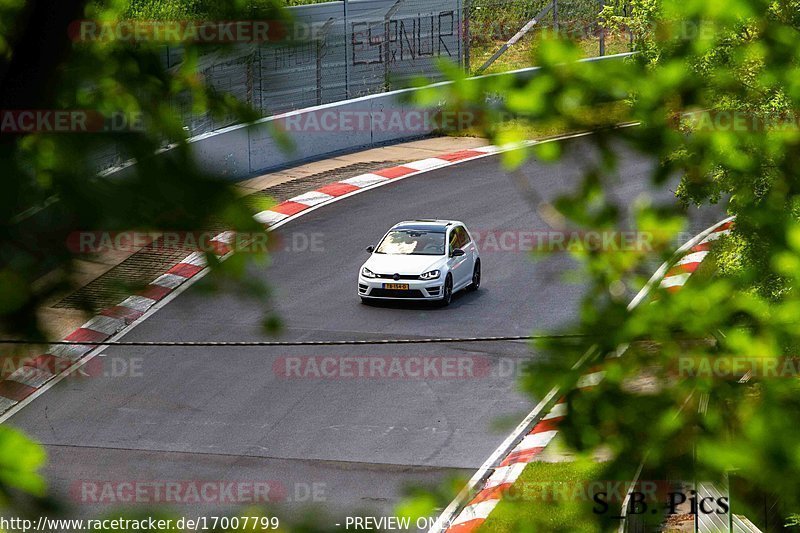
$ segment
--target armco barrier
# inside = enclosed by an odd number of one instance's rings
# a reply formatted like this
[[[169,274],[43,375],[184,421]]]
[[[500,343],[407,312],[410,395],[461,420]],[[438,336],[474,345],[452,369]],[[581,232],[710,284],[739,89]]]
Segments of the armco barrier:
[[[289,166],[306,161],[328,157],[337,154],[409,140],[433,133],[433,128],[419,128],[412,131],[383,128],[371,120],[368,127],[344,131],[285,132],[294,145],[293,150],[286,152],[275,139],[272,132],[275,127],[294,115],[299,115],[301,119],[308,114],[330,111],[342,112],[351,111],[374,113],[387,110],[436,112],[437,108],[429,109],[419,108],[407,101],[419,89],[413,88],[372,95],[303,109],[261,119],[251,124],[232,126],[188,139],[198,167],[233,180],[241,180],[272,169]],[[523,79],[536,75],[538,66],[487,76],[512,76]],[[631,55],[627,53],[583,60],[587,62],[619,61]],[[121,167],[110,169],[102,174],[120,177],[132,169],[129,163]],[[153,157],[169,157],[170,149],[164,149]],[[445,86],[452,82],[440,82],[427,87]]]

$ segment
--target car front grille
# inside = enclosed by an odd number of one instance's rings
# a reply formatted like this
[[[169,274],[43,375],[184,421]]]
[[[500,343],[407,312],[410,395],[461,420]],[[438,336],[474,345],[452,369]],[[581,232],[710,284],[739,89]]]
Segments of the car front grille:
[[[399,280],[418,280],[420,275],[398,275],[397,278]],[[394,274],[376,274],[377,278],[384,279],[395,279]]]
[[[370,292],[369,296],[379,297],[402,298],[423,298],[424,296],[420,290],[407,290],[385,289],[375,288]]]

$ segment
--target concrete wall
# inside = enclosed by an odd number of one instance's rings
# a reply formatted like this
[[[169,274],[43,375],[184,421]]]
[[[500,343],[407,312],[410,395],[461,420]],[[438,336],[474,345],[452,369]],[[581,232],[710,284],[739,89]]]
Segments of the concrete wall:
[[[252,124],[233,126],[188,139],[199,167],[235,181],[245,179],[266,171],[332,155],[408,140],[430,134],[436,125],[418,121],[414,113],[431,116],[437,112],[437,107],[423,108],[404,102],[404,98],[420,89],[405,89],[306,108],[262,119]],[[391,128],[385,123],[381,125],[380,118],[388,115],[408,121],[416,127]],[[272,133],[277,128],[281,128],[295,147],[289,152],[283,150]],[[535,67],[491,76],[514,76],[521,78],[534,77],[539,69]],[[619,61],[631,54],[588,59],[592,62]],[[120,176],[133,168],[129,167],[109,170],[106,175]],[[345,127],[329,127],[334,121],[347,119],[351,118],[350,124]],[[168,149],[153,157],[168,157]],[[433,86],[445,86],[450,82],[441,82]]]

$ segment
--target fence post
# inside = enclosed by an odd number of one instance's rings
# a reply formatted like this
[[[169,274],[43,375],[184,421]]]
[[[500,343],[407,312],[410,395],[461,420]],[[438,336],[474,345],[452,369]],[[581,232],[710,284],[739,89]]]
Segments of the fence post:
[[[470,52],[471,48],[470,43],[470,6],[471,0],[463,0],[461,7],[460,19],[462,22],[462,31],[461,35],[464,60],[464,70],[469,76],[470,70]]]
[[[606,29],[603,25],[603,17],[598,17],[600,21],[600,57],[606,56]],[[602,11],[605,6],[605,0],[599,0],[600,4],[600,11]]]
[[[252,53],[248,54],[245,65],[246,73],[246,89],[245,87],[246,100],[249,106],[253,108],[256,108],[255,102],[254,83],[255,79],[254,74],[254,68],[253,68],[258,45],[254,46]]]
[[[321,39],[316,39],[316,104],[321,106],[322,102],[322,63],[323,45]]]
[[[258,98],[258,108],[263,116],[266,112],[266,108],[264,100],[264,93],[263,80],[264,76],[263,72],[262,55],[262,50],[263,44],[256,45],[256,55],[254,61],[257,69],[256,73],[256,77],[258,84],[258,88],[257,92]]]
[[[558,11],[558,0],[553,0],[553,29],[555,34],[558,35],[559,28]]]
[[[600,30],[599,41],[599,56],[605,56],[605,27],[601,25]],[[604,8],[604,0],[599,0],[600,7],[601,13]],[[602,25],[603,20],[602,17],[599,18]]]
[[[349,52],[349,47],[352,46],[352,39],[349,28],[348,17],[348,0],[343,0],[343,32],[345,49],[344,47],[345,67],[345,95],[346,99],[350,98],[349,82],[350,76],[350,66],[351,56]]]
[[[322,60],[326,54],[327,48],[327,33],[335,20],[332,16],[324,23],[315,39],[316,49],[316,95],[317,105],[321,105],[323,103],[322,98],[322,89],[323,85],[322,74],[323,71]]]
[[[629,1],[625,3],[625,13],[624,13],[627,23],[629,38],[629,51],[632,52],[634,51],[634,36],[633,32],[631,28],[630,19],[629,19],[632,15],[632,9]]]
[[[385,34],[384,37],[385,52],[384,75],[384,90],[389,91],[391,87],[390,80],[390,70],[389,65],[391,56],[390,53],[390,25],[391,19],[401,6],[401,5],[404,0],[397,0],[393,5],[386,13],[384,17]]]
[[[384,91],[389,91],[390,86],[389,79],[390,72],[389,65],[390,56],[389,43],[390,19],[388,12],[384,18],[384,38],[383,42],[384,46]]]

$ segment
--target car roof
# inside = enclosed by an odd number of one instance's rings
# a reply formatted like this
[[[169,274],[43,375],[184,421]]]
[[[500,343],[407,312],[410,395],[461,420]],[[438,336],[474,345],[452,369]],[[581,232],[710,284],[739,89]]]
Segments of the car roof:
[[[432,231],[436,230],[441,231],[445,231],[448,226],[461,225],[462,223],[458,221],[450,220],[426,219],[419,219],[415,220],[412,220],[400,222],[391,228],[397,230],[407,230]]]

